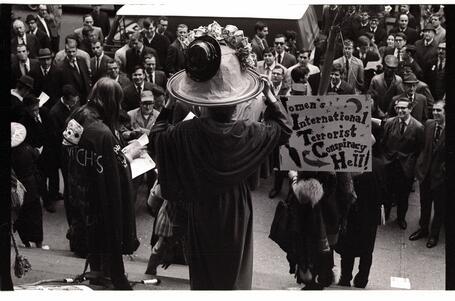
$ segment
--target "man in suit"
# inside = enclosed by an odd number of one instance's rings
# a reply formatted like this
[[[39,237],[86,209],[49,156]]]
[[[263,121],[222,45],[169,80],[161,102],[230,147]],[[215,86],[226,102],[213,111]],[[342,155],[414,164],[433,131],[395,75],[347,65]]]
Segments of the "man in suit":
[[[120,63],[119,67],[122,72],[126,72],[126,51],[132,48],[132,44],[131,35],[136,31],[131,30],[127,30],[126,35],[126,37],[127,43],[115,51],[114,58],[114,60],[118,61]]]
[[[433,58],[428,65],[429,66],[424,72],[424,77],[426,82],[427,82],[431,92],[435,99],[439,100],[444,98],[446,91],[446,44],[447,43],[443,42],[438,45],[438,52],[437,57]]]
[[[268,34],[268,27],[264,22],[260,21],[258,21],[255,25],[254,29],[255,31],[255,36],[252,38],[251,43],[252,50],[255,54],[256,52],[257,60],[258,61],[260,61],[264,59],[263,57],[264,51],[268,46],[266,39],[266,38]]]
[[[29,52],[27,46],[23,44],[16,45],[16,55],[12,57],[11,64],[11,71],[12,83],[14,86],[16,82],[21,76],[28,75],[34,78],[39,67],[39,63],[37,59],[29,59]]]
[[[60,39],[58,27],[56,20],[49,14],[47,6],[41,3],[38,8],[37,21],[37,25],[40,30],[46,33],[46,34],[50,40],[51,45],[50,46],[52,51],[56,54],[59,50],[59,43]]]
[[[353,56],[354,46],[353,40],[345,39],[343,45],[344,55],[341,57],[336,59],[333,63],[341,64],[344,69],[343,75],[342,79],[354,88],[358,95],[363,89],[364,83],[364,71],[363,62],[359,59]]]
[[[157,53],[155,49],[147,47],[143,44],[143,36],[138,32],[136,32],[131,35],[131,42],[132,48],[126,51],[126,72],[130,77],[134,71],[136,65],[141,65],[144,59],[145,55],[150,53],[157,57]],[[157,66],[159,63],[157,61]]]
[[[336,63],[334,62],[332,66],[331,72],[330,75],[330,82],[328,87],[327,94],[355,94],[355,90],[350,84],[343,80],[342,79],[343,73],[345,69],[340,63]]]
[[[397,100],[395,104],[396,116],[388,119],[384,126],[384,133],[381,143],[384,150],[385,165],[390,195],[390,199],[394,198],[397,205],[397,217],[396,221],[399,227],[403,230],[407,228],[406,215],[408,207],[408,200],[414,179],[416,161],[424,145],[424,140],[423,125],[411,116],[412,105],[406,97]],[[389,209],[392,204],[388,204]]]
[[[379,18],[377,14],[373,14],[370,20],[369,27],[366,31],[371,33],[375,36],[372,38],[372,42],[373,42],[379,47],[386,45],[387,31],[383,28],[378,26],[379,24]]]
[[[79,107],[79,94],[76,90],[72,85],[67,84],[62,87],[62,96],[54,105],[51,109],[49,115],[54,124],[56,135],[57,145],[61,146],[63,141],[63,132],[66,127],[66,121],[70,114]],[[61,147],[58,147],[57,150],[58,168],[60,168],[62,172],[64,187],[64,201],[65,209],[68,225],[71,225],[71,209],[68,203],[67,191],[66,187],[68,187],[67,182],[68,177],[66,163],[65,159],[63,155],[64,154]]]
[[[361,90],[362,93],[365,93],[368,89],[372,78],[376,75],[377,67],[373,68],[368,68],[366,71],[365,68],[369,62],[377,62],[376,65],[380,63],[380,57],[378,52],[371,50],[370,45],[370,39],[365,35],[361,35],[358,39],[358,48],[354,51],[353,55],[357,58],[361,60],[364,68],[364,84]]]
[[[444,216],[447,192],[446,188],[445,159],[445,101],[439,100],[433,106],[433,118],[426,121],[424,129],[424,147],[417,160],[416,167],[416,176],[420,184],[420,212],[419,229],[410,235],[409,239],[413,241],[430,235],[426,245],[429,248],[436,246],[438,242],[440,229],[444,221]],[[430,228],[431,210],[434,202],[434,213],[432,222]]]
[[[389,33],[396,33],[401,32],[405,34],[406,35],[406,39],[409,44],[413,44],[417,41],[418,37],[417,31],[413,28],[408,26],[409,18],[407,14],[400,14],[399,17],[399,24],[396,28],[391,29]]]
[[[129,78],[123,73],[120,70],[120,63],[115,60],[111,60],[107,62],[107,76],[119,83],[124,93],[125,93],[125,89],[129,86],[133,85]]]
[[[156,31],[159,34],[164,36],[168,38],[169,42],[171,43],[175,40],[175,36],[171,31],[167,30],[169,23],[168,18],[165,16],[160,16],[158,19],[158,21]]]
[[[302,49],[298,51],[297,58],[298,63],[291,67],[287,69],[287,72],[285,76],[286,81],[288,86],[292,86],[293,80],[291,76],[292,70],[300,66],[305,67],[309,69],[308,77],[307,81],[311,88],[311,95],[317,95],[320,79],[320,68],[310,63],[310,57],[311,51],[307,49]]]
[[[401,20],[399,18],[402,14],[406,15],[408,18],[408,26],[416,30],[416,31],[420,30],[420,26],[419,22],[415,17],[414,15],[410,13],[410,6],[406,4],[402,4],[404,5],[399,5],[399,9],[398,16],[396,23],[396,26],[399,26]]]
[[[25,107],[23,103],[23,98],[32,92],[34,87],[34,80],[31,76],[24,75],[18,80],[14,89],[11,89],[10,104],[10,114],[9,114],[11,122],[18,122],[22,119],[25,114]]]
[[[77,46],[76,55],[77,59],[82,59],[90,69],[90,56],[86,51],[79,49],[80,42],[79,40],[79,36],[74,33],[70,34],[65,37],[65,44],[70,40],[76,41],[75,42]],[[66,51],[65,49],[62,49],[55,54],[53,64],[57,67],[59,67],[64,61],[67,56]]]
[[[187,25],[183,24],[179,24],[177,27],[177,39],[169,45],[166,61],[165,70],[169,78],[175,73],[185,68],[185,57],[184,53],[188,45],[188,38],[187,40],[188,33],[188,29]]]
[[[21,20],[17,19],[13,23],[14,36],[11,39],[11,44],[10,42],[11,49],[11,53],[15,53],[17,46],[22,44],[27,46],[30,58],[34,58],[38,55],[39,43],[37,39],[34,35],[28,34],[26,33],[25,24]]]
[[[91,58],[90,65],[91,72],[92,78],[92,83],[97,83],[98,79],[106,75],[107,73],[107,63],[112,59],[104,53],[103,43],[96,41],[92,43],[92,52],[94,53],[94,57]]]
[[[428,117],[431,118],[431,114],[434,102],[434,98],[431,92],[429,87],[426,83],[422,81],[417,78],[418,81],[416,85],[416,91],[414,92],[421,94],[425,96],[427,100],[427,107]],[[403,67],[403,78],[412,73],[413,73],[413,68],[409,65],[405,64]]]
[[[61,64],[58,69],[58,73],[57,77],[59,85],[57,86],[62,87],[66,84],[70,84],[79,92],[81,105],[83,105],[87,102],[87,98],[90,91],[90,85],[91,87],[89,70],[84,60],[81,59],[76,56],[77,48],[77,44],[76,40],[70,39],[66,39],[66,43],[65,48],[66,56],[64,60]],[[59,95],[63,95],[62,94],[60,88],[59,91]]]
[[[137,65],[134,69],[132,76],[132,80],[133,84],[125,88],[124,93],[124,97],[123,101],[121,105],[122,109],[128,112],[129,111],[138,108],[140,104],[140,97],[142,92],[146,90],[152,91],[154,84],[145,81],[145,73],[143,65]]]
[[[50,40],[46,33],[39,29],[37,25],[37,20],[36,16],[29,14],[26,18],[26,22],[28,26],[29,29],[28,34],[35,36],[38,42],[38,49],[49,48],[50,48]]]
[[[418,63],[422,68],[425,71],[429,70],[431,64],[438,55],[438,45],[434,39],[435,34],[435,30],[432,24],[427,24],[423,30],[423,39],[418,40],[415,44],[416,50],[415,58]],[[425,78],[424,81],[428,82],[428,78]]]
[[[384,51],[384,57],[388,55],[394,55],[398,60],[398,65],[403,64],[401,63],[405,60],[405,56],[407,45],[407,38],[405,34],[401,32],[398,32],[394,34],[395,44],[394,42],[394,47],[387,47]]]
[[[272,72],[273,68],[277,65],[275,58],[275,51],[271,48],[267,48],[264,50],[263,57],[264,58],[262,61],[258,61],[256,69],[259,74],[263,74],[265,75],[271,80],[272,76]]]
[[[388,116],[391,117],[396,116],[396,112],[393,105],[400,99],[407,98],[411,104],[411,116],[423,124],[428,118],[429,113],[428,111],[427,98],[423,95],[416,92],[416,86],[419,81],[413,73],[408,73],[403,79],[403,83],[404,93],[397,95],[392,98],[392,102],[389,108],[389,112]]]
[[[382,119],[387,117],[388,108],[392,100],[393,96],[403,93],[404,91],[402,84],[402,78],[395,74],[398,66],[398,60],[395,56],[391,55],[386,55],[383,62],[384,66],[384,72],[380,74],[376,75],[372,78],[368,92],[371,96],[373,100],[372,117],[378,118]]]
[[[100,9],[102,5],[92,5],[93,9],[91,13],[90,14],[92,17],[94,22],[93,25],[98,27],[101,28],[103,35],[106,36],[109,34],[110,28],[110,23],[108,14]]]
[[[95,35],[95,39],[101,42],[104,42],[104,36],[102,31],[100,27],[94,26],[94,22],[93,17],[89,14],[83,16],[83,26],[74,30],[74,34],[75,32],[79,37],[81,41],[84,37],[83,34],[83,30],[84,28],[89,29],[93,29],[93,34]]]
[[[164,65],[166,61],[167,53],[170,43],[170,42],[166,36],[162,35],[156,33],[156,20],[154,19],[149,20],[143,20],[143,29],[142,33],[144,46],[149,47],[156,50],[158,57],[158,61],[160,62],[160,66],[156,66],[158,70],[163,70]]]
[[[163,71],[157,70],[156,69],[156,58],[152,55],[154,54],[148,54],[144,57],[145,77],[146,75],[145,81],[147,81],[153,84],[155,84],[166,90],[167,79],[166,75]]]
[[[49,116],[49,111],[43,107],[39,108],[39,100],[31,95],[27,95],[23,100],[26,113],[21,120],[20,123],[24,125],[27,131],[26,141],[33,147],[38,149],[40,154],[37,163],[38,169],[43,178],[38,185],[43,202],[44,207],[48,212],[52,213],[56,212],[55,205],[58,197],[59,185],[59,179],[57,159],[57,148],[62,146],[57,144],[56,134],[54,125]],[[49,180],[49,185],[46,184]]]
[[[285,51],[284,47],[286,42],[285,40],[285,36],[282,34],[277,34],[274,39],[275,51],[275,59],[278,64],[282,65],[286,68],[288,68],[296,64],[297,62],[295,56]]]
[[[50,110],[57,100],[58,96],[57,93],[59,89],[56,85],[56,67],[52,63],[52,54],[49,48],[45,48],[39,50],[38,58],[40,66],[32,75],[35,80],[35,90],[34,88],[35,95],[39,96],[43,92],[49,96],[49,100],[43,105]]]

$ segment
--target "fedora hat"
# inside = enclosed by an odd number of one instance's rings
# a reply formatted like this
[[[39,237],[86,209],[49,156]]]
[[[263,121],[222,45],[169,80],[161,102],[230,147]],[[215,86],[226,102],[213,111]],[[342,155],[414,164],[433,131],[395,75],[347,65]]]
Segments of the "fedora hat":
[[[188,104],[199,106],[225,106],[234,105],[255,98],[262,92],[263,84],[258,73],[249,67],[243,68],[239,59],[234,49],[224,44],[220,44],[217,40],[209,35],[205,35],[197,38],[189,44],[187,51],[187,62],[185,70],[182,70],[173,75],[169,80],[167,86],[170,95]]]
[[[434,26],[430,23],[428,23],[424,28],[422,31],[425,32],[423,31],[428,31],[432,30],[435,34],[436,32],[436,30]]]
[[[36,22],[36,18],[37,20],[36,16],[35,16],[31,14],[30,14],[26,16],[26,22],[27,24],[32,20]]]
[[[19,123],[15,122],[11,122],[11,147],[13,148],[19,145],[25,140],[27,132],[25,126]]]
[[[19,82],[25,86],[31,89],[34,89],[34,79],[31,77],[27,75],[24,75],[20,77],[18,81]]]
[[[393,55],[387,55],[386,57],[385,55],[384,61],[385,65],[390,68],[394,68],[398,67],[398,58]]]
[[[414,73],[410,73],[405,75],[404,75],[403,79],[403,83],[405,83],[414,84],[419,82],[417,78]]]
[[[37,57],[38,59],[51,58],[52,56],[52,54],[49,48],[42,48],[44,49],[39,49],[39,52]]]
[[[141,93],[141,102],[154,102],[155,100],[154,96],[152,91],[146,90]]]

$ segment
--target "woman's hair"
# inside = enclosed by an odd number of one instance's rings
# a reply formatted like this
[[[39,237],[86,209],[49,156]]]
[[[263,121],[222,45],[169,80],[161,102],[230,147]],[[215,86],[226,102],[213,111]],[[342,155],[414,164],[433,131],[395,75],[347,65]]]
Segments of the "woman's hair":
[[[232,105],[230,106],[223,106],[207,107],[203,107],[201,108],[202,116],[206,116],[211,118],[216,121],[224,123],[232,121],[232,117],[235,112],[237,106],[236,105]]]
[[[113,131],[118,127],[120,107],[120,103],[123,97],[123,92],[120,85],[114,80],[106,77],[102,77],[94,85],[88,98],[88,105],[95,108],[100,115],[100,117],[107,126]]]

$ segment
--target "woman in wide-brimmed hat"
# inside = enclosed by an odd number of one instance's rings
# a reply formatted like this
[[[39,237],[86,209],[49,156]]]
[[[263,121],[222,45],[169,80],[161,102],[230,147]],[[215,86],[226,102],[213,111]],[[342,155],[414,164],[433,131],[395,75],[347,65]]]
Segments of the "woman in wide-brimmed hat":
[[[285,143],[292,132],[284,109],[274,96],[269,82],[247,66],[250,61],[248,47],[239,47],[235,50],[227,45],[233,42],[216,35],[217,31],[212,28],[212,33],[203,35],[195,39],[187,49],[187,68],[175,74],[168,82],[170,97],[150,133],[150,150],[157,164],[162,196],[170,202],[182,200],[188,204],[188,259],[191,289],[251,289],[253,253],[252,226],[253,222],[251,196],[246,178],[256,171],[277,145]],[[267,108],[264,114],[264,123],[246,120],[231,120],[237,105],[257,97],[264,92]],[[201,117],[184,121],[172,126],[167,122],[177,99],[190,105],[201,106]]]

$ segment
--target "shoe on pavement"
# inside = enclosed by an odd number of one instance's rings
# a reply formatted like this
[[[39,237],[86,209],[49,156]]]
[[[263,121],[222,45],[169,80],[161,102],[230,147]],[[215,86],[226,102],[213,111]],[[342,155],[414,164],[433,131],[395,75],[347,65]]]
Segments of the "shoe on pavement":
[[[279,194],[280,191],[274,188],[269,192],[269,198],[273,199],[275,197]]]
[[[428,248],[432,248],[436,246],[438,242],[438,238],[434,237],[430,237],[427,242],[426,247]]]
[[[429,235],[428,231],[421,228],[420,228],[409,236],[409,240],[414,241],[425,237]]]
[[[50,213],[55,213],[56,211],[55,204],[54,202],[50,202],[50,203],[44,205],[44,207],[46,210],[47,211]]]
[[[396,222],[401,229],[405,230],[407,227],[407,222],[404,220],[397,219]]]

